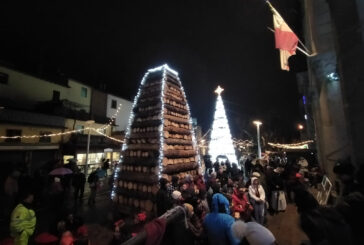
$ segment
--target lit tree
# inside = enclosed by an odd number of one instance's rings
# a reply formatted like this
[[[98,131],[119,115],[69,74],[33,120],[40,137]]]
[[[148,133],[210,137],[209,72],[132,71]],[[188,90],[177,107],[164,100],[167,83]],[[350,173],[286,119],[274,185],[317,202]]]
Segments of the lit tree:
[[[216,109],[215,111],[214,118],[209,146],[209,153],[212,158],[210,159],[214,162],[219,155],[228,157],[230,163],[238,163],[236,156],[228,123],[223,102],[222,99],[221,94],[223,90],[219,85],[215,92],[217,95]]]

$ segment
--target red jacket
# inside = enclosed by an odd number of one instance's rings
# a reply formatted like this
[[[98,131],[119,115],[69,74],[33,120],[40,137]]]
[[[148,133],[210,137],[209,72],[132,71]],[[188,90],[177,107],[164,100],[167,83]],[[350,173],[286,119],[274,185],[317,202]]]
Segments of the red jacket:
[[[234,189],[234,192],[232,196],[232,211],[235,212],[244,212],[248,211],[245,209],[249,208],[249,204],[248,206],[249,201],[248,198],[247,193],[244,193],[243,197],[240,196],[237,189]]]

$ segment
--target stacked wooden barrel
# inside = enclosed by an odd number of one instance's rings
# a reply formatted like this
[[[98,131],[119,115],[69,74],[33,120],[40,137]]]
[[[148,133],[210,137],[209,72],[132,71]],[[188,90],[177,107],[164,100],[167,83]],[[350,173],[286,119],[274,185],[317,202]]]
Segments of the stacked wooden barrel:
[[[199,160],[197,155],[196,146],[193,141],[194,137],[186,97],[183,91],[181,83],[176,73],[165,65],[158,69],[150,70],[144,78],[133,109],[134,116],[132,118],[128,134],[126,136],[126,141],[122,151],[123,158],[120,167],[120,171],[118,175],[115,201],[128,210],[132,209],[137,210],[145,210],[152,213],[155,209],[155,197],[158,190],[158,181],[161,176],[170,179],[174,174],[182,178],[187,174],[196,175],[199,165]]]

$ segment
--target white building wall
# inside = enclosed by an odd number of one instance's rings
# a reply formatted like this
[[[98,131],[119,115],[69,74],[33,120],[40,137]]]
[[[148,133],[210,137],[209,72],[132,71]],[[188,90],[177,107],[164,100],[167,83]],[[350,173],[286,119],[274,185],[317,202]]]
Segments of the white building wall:
[[[129,118],[132,108],[132,102],[109,94],[107,96],[107,110],[106,114],[109,118],[113,117],[117,110],[117,109],[121,103],[121,106],[120,111],[118,114],[116,118],[115,123],[117,126],[112,128],[115,131],[126,131],[126,129],[128,125]],[[112,101],[116,101],[116,108],[112,108]]]

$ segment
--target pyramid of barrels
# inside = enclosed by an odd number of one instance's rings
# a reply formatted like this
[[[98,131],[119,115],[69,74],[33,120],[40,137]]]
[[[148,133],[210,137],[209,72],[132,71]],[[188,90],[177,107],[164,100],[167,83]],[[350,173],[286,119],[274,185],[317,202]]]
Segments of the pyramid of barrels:
[[[120,171],[117,179],[116,200],[125,212],[143,210],[149,212],[155,212],[156,208],[155,201],[157,192],[159,188],[159,179],[163,177],[170,180],[174,174],[182,179],[187,173],[193,176],[198,173],[199,163],[192,127],[190,120],[190,113],[185,94],[177,73],[172,70],[166,65],[148,71],[144,77],[139,91],[135,99],[131,118],[122,151],[122,160],[120,164]]]

